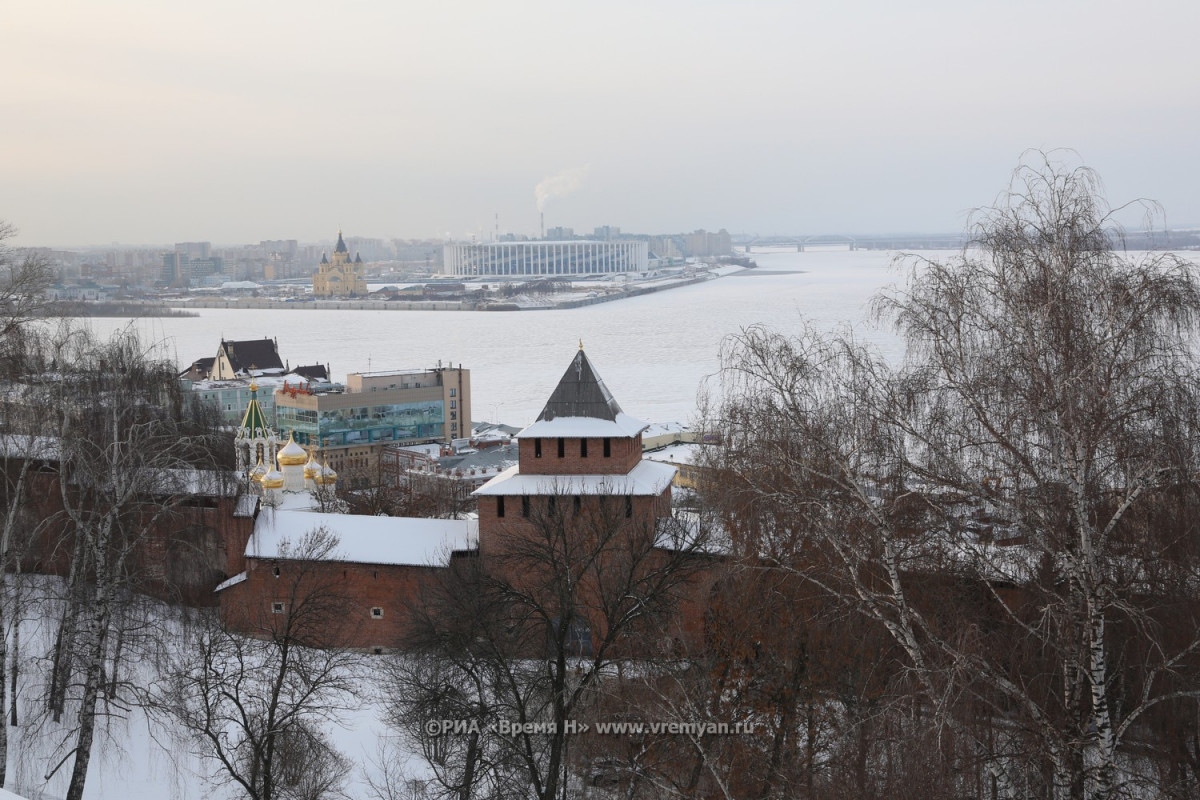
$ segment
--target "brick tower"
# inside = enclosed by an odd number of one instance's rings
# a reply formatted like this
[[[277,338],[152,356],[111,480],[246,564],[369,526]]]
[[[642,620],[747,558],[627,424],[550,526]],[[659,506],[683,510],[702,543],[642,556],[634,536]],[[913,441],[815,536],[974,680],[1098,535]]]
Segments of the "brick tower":
[[[480,553],[485,556],[499,548],[504,537],[533,526],[533,520],[555,513],[581,514],[603,505],[645,528],[671,512],[671,484],[676,468],[642,459],[642,433],[649,425],[624,413],[595,370],[581,346],[536,421],[517,435],[519,446],[518,464],[495,477],[478,489]]]

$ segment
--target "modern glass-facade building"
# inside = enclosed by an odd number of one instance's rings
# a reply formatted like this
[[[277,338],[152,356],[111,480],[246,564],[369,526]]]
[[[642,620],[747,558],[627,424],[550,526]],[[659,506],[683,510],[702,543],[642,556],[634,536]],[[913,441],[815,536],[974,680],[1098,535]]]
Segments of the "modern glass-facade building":
[[[315,444],[322,448],[339,447],[350,445],[442,439],[446,418],[445,402],[441,400],[428,400],[419,402],[367,404],[322,410],[281,406],[276,409],[278,424],[281,431],[294,432],[296,441],[302,445]],[[360,398],[366,402],[372,398],[368,395]]]
[[[428,370],[391,371],[349,374],[344,387],[313,392],[291,385],[275,392],[275,420],[281,441],[293,434],[299,445],[317,447],[322,459],[340,473],[346,468],[368,471],[374,466],[379,451],[388,444],[446,441],[470,436],[470,384],[469,369],[439,366]]]
[[[463,277],[490,276],[538,277],[543,276],[572,276],[648,271],[648,243],[644,241],[580,241],[547,241],[501,242],[473,244],[449,244],[444,246],[444,264],[447,274]]]

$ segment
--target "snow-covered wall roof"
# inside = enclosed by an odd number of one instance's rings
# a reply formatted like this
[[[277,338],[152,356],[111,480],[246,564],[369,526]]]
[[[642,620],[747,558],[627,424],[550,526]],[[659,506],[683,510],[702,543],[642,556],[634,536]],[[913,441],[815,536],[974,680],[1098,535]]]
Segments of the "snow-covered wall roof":
[[[260,514],[245,550],[247,558],[281,559],[296,558],[296,547],[304,535],[322,526],[337,537],[339,543],[325,560],[357,563],[430,566],[444,566],[451,551],[477,548],[478,542],[478,520],[449,520],[321,513],[306,511],[268,510]]]
[[[248,577],[247,571],[243,571],[216,586],[213,591],[216,593],[223,591],[223,590],[246,581]]]
[[[29,458],[46,461],[58,461],[61,455],[60,446],[58,437],[23,435],[25,434],[5,434],[0,437],[0,456],[8,458]]]
[[[643,460],[626,475],[536,475],[520,474],[519,466],[515,466],[498,475],[476,490],[473,494],[485,496],[510,495],[615,495],[658,496],[671,484],[677,469],[667,464]]]

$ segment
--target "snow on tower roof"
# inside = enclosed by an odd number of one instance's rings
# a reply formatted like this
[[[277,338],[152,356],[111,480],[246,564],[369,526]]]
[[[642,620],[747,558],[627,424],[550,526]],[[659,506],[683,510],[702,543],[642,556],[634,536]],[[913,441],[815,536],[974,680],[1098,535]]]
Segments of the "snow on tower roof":
[[[647,424],[624,413],[592,365],[581,346],[535,422],[518,434],[518,438],[545,437],[634,437],[646,428]]]
[[[518,466],[514,466],[494,477],[474,492],[476,496],[559,495],[617,495],[658,496],[671,484],[677,469],[667,464],[649,461],[642,461],[628,473],[623,475],[562,475],[520,474]]]

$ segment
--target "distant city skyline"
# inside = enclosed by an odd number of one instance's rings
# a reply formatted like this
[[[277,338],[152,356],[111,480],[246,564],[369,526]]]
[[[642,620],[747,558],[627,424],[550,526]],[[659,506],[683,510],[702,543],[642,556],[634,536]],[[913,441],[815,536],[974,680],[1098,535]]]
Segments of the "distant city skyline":
[[[0,88],[0,217],[18,227],[17,246],[162,246],[199,239],[223,246],[269,239],[324,240],[338,228],[362,237],[487,239],[496,230],[536,236],[541,204],[547,225],[587,230],[605,224],[641,234],[726,229],[732,233],[953,232],[962,229],[970,210],[993,202],[1025,149],[1067,147],[1101,175],[1114,205],[1144,196],[1162,204],[1168,226],[1200,224],[1200,160],[1194,157],[1200,53],[1192,41],[1200,23],[1200,5],[1175,0],[1130,5],[1107,1],[972,4],[927,0],[914,6],[870,0],[841,4],[758,1],[394,4],[367,2],[336,8],[307,0],[185,5],[127,1],[49,0],[10,8],[0,66],[10,78]]]

